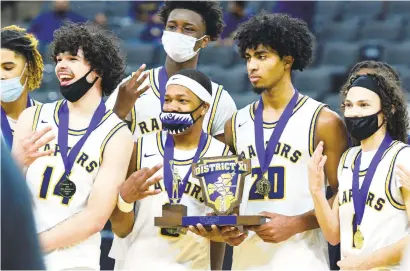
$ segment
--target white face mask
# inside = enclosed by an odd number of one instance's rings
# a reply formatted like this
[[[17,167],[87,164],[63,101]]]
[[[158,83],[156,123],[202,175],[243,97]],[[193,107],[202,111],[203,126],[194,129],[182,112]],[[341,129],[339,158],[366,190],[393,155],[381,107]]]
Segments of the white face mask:
[[[16,101],[21,95],[23,91],[26,84],[28,78],[26,78],[24,85],[21,85],[21,76],[23,75],[26,68],[27,64],[26,64],[20,76],[10,79],[0,80],[1,92],[1,101],[7,103]]]
[[[193,37],[178,33],[169,31],[163,31],[162,42],[167,55],[175,61],[179,63],[185,62],[193,58],[198,52],[200,48],[195,52],[194,49],[196,42],[204,38],[205,36],[199,39]]]

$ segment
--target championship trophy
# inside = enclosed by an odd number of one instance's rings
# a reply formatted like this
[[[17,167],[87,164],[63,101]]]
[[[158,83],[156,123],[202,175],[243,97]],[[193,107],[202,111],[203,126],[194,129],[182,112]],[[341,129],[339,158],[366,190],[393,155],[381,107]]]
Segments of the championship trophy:
[[[209,216],[187,216],[187,207],[181,204],[175,203],[173,197],[179,193],[173,190],[178,188],[181,178],[178,178],[177,173],[173,172],[174,176],[172,190],[172,199],[170,196],[170,203],[163,206],[162,213],[162,217],[155,217],[154,225],[161,228],[165,228],[169,231],[182,233],[186,232],[187,227],[191,225],[202,224],[206,229],[210,229],[211,225],[222,226],[234,226],[242,230],[244,226],[257,226],[266,223],[266,217],[258,215],[247,216],[237,215],[233,215],[234,210],[238,209],[242,199],[243,189],[245,178],[251,171],[251,163],[249,159],[243,159],[237,156],[223,156],[219,157],[202,158],[198,163],[192,164],[192,175],[200,181],[205,205],[213,209],[214,213]]]

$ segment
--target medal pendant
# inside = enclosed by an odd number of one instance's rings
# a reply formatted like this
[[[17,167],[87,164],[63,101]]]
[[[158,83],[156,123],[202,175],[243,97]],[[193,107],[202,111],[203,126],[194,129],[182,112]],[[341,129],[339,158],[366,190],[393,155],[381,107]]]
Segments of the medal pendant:
[[[268,196],[271,190],[271,185],[269,181],[264,177],[263,177],[257,182],[256,187],[257,190],[256,193],[263,196]]]
[[[355,233],[353,238],[354,244],[357,249],[361,249],[363,247],[364,239],[363,235],[360,230],[359,228]]]

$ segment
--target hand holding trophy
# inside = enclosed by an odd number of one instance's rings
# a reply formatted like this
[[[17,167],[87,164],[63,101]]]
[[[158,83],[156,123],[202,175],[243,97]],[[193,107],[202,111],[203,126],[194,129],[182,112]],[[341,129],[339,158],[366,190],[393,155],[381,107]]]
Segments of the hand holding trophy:
[[[220,157],[202,158],[200,162],[192,165],[192,175],[199,180],[202,188],[203,197],[205,201],[205,205],[213,209],[215,215],[207,216],[187,216],[187,207],[178,203],[180,201],[174,198],[175,195],[179,195],[178,191],[179,182],[177,173],[173,172],[173,183],[172,194],[170,198],[170,203],[163,206],[162,217],[155,217],[155,226],[168,229],[172,228],[182,233],[186,232],[187,227],[193,225],[201,224],[205,229],[210,230],[212,225],[219,227],[226,226],[233,226],[239,228],[246,226],[257,226],[266,223],[266,218],[260,215],[244,216],[233,214],[234,209],[241,203],[245,178],[251,172],[251,164],[249,159],[242,159],[237,156],[224,156]]]

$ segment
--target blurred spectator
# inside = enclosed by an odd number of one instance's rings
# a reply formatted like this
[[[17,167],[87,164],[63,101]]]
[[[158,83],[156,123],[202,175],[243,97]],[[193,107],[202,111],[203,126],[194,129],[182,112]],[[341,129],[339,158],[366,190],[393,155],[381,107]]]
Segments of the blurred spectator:
[[[224,17],[224,21],[226,25],[222,34],[221,35],[221,43],[224,45],[229,46],[233,44],[233,38],[235,35],[237,29],[240,24],[246,21],[250,18],[250,14],[246,10],[246,1],[233,1],[228,3],[228,12],[225,12]]]
[[[148,22],[152,19],[150,18],[155,15],[159,8],[162,4],[162,1],[133,1],[129,4],[131,4],[130,12],[130,16],[134,19],[143,22]]]
[[[44,12],[40,14],[32,21],[31,25],[28,30],[28,32],[32,33],[40,40],[40,45],[44,46],[51,42],[53,38],[53,32],[57,29],[64,24],[65,21],[80,22],[84,22],[87,20],[85,18],[71,11],[70,12],[69,1],[65,0],[56,0],[53,6],[53,10]]]
[[[106,29],[108,29],[107,20],[107,18],[104,13],[100,13],[96,14],[96,15],[94,19],[94,22],[100,26]]]
[[[316,2],[312,1],[277,1],[273,8],[272,12],[275,13],[286,13],[292,16],[303,20],[308,24],[309,28],[309,29],[313,29],[313,21],[315,10],[315,6]]]
[[[156,43],[160,44],[162,35],[164,29],[164,25],[161,21],[160,17],[156,14],[152,16],[151,16],[149,20],[146,24],[140,35],[140,40],[144,42]]]
[[[33,217],[31,196],[27,187],[25,180],[13,160],[1,136],[1,158],[2,162],[1,169],[1,222],[1,270],[45,270],[44,264]]]

